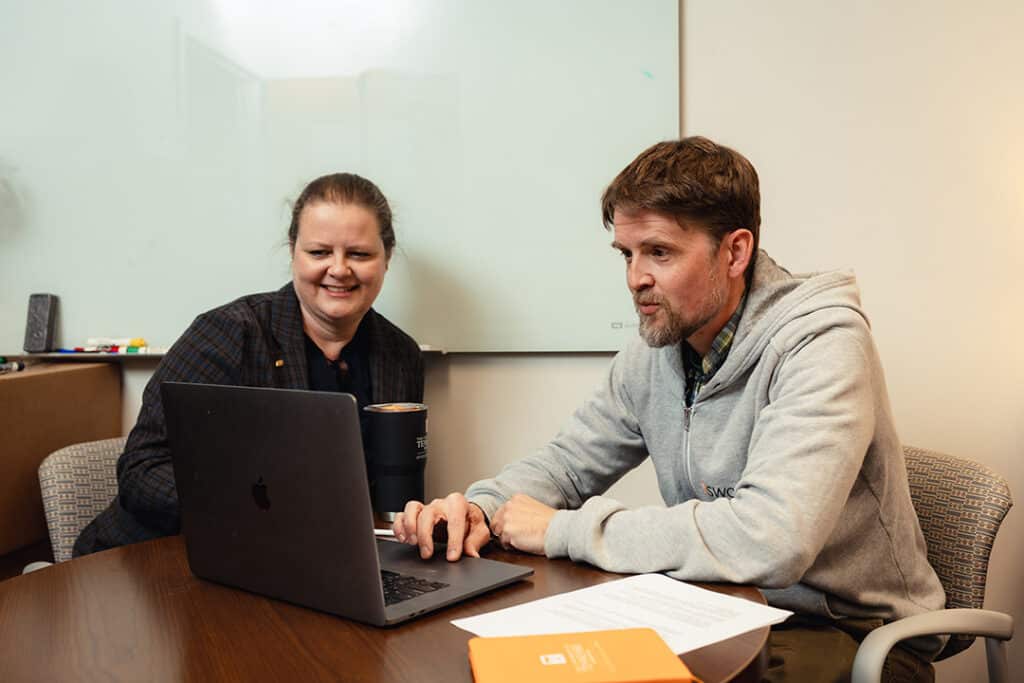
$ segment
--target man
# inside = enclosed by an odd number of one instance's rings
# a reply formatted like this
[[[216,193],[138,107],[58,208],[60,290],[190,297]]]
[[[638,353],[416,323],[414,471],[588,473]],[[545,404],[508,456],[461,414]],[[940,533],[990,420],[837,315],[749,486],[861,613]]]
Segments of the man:
[[[493,535],[506,548],[587,562],[615,572],[663,572],[678,579],[753,584],[762,588],[769,602],[797,614],[772,632],[769,680],[844,680],[858,645],[870,629],[886,621],[944,607],[944,591],[927,561],[924,540],[911,503],[900,442],[894,427],[881,366],[851,273],[792,275],[758,250],[760,219],[758,177],[750,162],[733,150],[696,136],[654,145],[626,167],[603,193],[603,218],[625,260],[628,283],[639,315],[641,337],[616,356],[605,381],[552,442],[531,457],[505,467],[497,476],[430,504],[411,501],[393,524],[398,540],[419,546],[423,557],[433,554],[433,526],[447,522],[447,559],[477,554]],[[652,460],[666,507],[629,508],[600,494],[648,456]],[[933,637],[895,648],[886,669],[890,680],[929,680],[941,640]]]

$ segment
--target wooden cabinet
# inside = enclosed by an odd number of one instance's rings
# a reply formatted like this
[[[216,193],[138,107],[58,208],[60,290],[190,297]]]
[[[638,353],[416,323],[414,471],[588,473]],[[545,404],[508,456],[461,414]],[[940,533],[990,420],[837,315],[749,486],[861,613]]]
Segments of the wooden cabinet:
[[[109,363],[38,363],[22,371],[0,375],[0,554],[46,539],[47,533],[38,479],[38,465],[51,452],[71,444],[121,435],[121,383],[119,366]]]

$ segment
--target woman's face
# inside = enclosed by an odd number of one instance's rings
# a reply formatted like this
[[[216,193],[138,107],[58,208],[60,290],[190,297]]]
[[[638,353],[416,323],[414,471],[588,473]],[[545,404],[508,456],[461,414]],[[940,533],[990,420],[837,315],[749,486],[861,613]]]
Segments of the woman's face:
[[[359,205],[320,201],[306,205],[300,215],[296,240],[292,248],[293,281],[306,327],[311,324],[347,335],[351,335],[380,292],[389,259],[380,236],[379,224],[374,213]]]

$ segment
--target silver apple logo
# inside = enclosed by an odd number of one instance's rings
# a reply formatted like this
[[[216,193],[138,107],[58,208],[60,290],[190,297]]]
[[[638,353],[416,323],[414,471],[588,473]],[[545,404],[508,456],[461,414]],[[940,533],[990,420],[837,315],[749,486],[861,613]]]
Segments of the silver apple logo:
[[[271,502],[268,495],[267,486],[264,482],[262,476],[260,476],[257,482],[252,487],[252,495],[255,502],[258,507],[263,510],[267,510],[271,507]]]

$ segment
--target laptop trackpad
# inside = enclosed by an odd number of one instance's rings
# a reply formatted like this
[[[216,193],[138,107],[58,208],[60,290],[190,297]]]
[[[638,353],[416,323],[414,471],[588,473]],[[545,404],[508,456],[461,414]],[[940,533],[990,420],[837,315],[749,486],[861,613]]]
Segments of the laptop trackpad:
[[[417,547],[392,541],[377,539],[377,545],[382,570],[413,576],[426,582],[447,584],[447,586],[406,601],[387,607],[388,619],[400,618],[395,609],[412,609],[417,612],[432,609],[459,601],[526,577],[534,572],[528,567],[481,558],[465,557],[456,562],[449,562],[445,559],[443,548],[428,560],[421,559]]]

